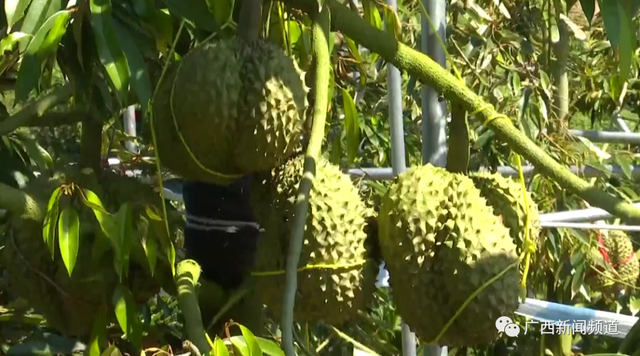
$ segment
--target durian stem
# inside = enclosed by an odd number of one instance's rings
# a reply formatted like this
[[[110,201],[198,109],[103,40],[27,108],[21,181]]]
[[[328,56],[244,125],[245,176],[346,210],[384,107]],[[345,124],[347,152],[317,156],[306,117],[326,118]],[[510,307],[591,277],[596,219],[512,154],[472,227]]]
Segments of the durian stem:
[[[286,356],[296,356],[293,338],[293,329],[294,309],[297,286],[297,275],[298,265],[303,243],[307,212],[309,204],[308,198],[310,193],[316,169],[316,162],[320,155],[324,133],[328,104],[328,91],[330,80],[329,34],[330,22],[329,8],[324,5],[321,11],[314,19],[313,26],[313,49],[316,63],[315,70],[315,93],[314,112],[312,126],[304,163],[304,172],[299,186],[291,231],[286,267],[286,281],[283,297],[281,320],[282,343]]]
[[[417,77],[424,83],[434,88],[446,98],[460,102],[468,112],[478,111],[479,118],[489,121],[488,127],[494,131],[499,139],[508,144],[511,149],[524,157],[534,165],[539,172],[554,180],[563,188],[577,195],[592,205],[599,207],[631,224],[640,224],[640,209],[595,187],[572,173],[529,139],[508,120],[502,119],[490,120],[499,115],[493,106],[489,105],[478,95],[426,55],[397,41],[394,36],[371,26],[355,12],[336,0],[325,0],[324,5],[330,8],[333,29],[341,31],[345,35],[376,53],[399,68]],[[311,13],[318,5],[316,0],[283,0],[294,7]]]
[[[262,14],[262,0],[242,0],[239,17],[238,26],[238,35],[246,41],[251,42],[259,39],[261,30]]]
[[[37,221],[43,221],[46,208],[43,203],[39,202],[28,194],[19,189],[17,189],[3,183],[0,183],[0,208],[6,210],[10,213],[22,219]]]
[[[208,355],[211,350],[207,338],[202,320],[199,304],[196,292],[196,286],[200,277],[201,269],[198,263],[192,260],[184,260],[177,264],[175,279],[177,287],[179,308],[183,314],[185,322],[185,328],[187,336],[200,351]]]

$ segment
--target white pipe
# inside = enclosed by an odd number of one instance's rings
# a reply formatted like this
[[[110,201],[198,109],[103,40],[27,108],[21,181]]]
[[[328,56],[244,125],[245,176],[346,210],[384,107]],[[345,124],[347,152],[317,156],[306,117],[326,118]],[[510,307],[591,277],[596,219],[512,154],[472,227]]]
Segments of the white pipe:
[[[601,224],[585,223],[559,222],[557,221],[545,221],[541,222],[541,226],[548,228],[570,228],[577,229],[594,230],[596,229],[603,230],[634,231],[640,231],[640,226],[622,225]]]

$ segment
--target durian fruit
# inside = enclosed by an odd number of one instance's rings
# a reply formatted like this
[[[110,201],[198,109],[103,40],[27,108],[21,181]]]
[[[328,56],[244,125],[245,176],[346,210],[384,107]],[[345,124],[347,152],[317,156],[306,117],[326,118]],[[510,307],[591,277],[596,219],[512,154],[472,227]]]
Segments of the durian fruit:
[[[512,179],[504,177],[500,174],[481,171],[482,172],[474,172],[469,175],[473,181],[475,186],[480,190],[481,196],[487,200],[488,205],[492,207],[495,215],[501,217],[503,224],[510,230],[510,235],[517,247],[518,254],[522,253],[524,246],[526,227],[526,212],[523,197],[523,190],[520,183]],[[529,215],[529,240],[537,249],[541,248],[539,211],[529,192],[525,191]]]
[[[304,122],[304,112],[308,103],[306,97],[308,90],[304,85],[303,74],[293,59],[287,56],[281,48],[267,41],[258,41],[247,43],[237,38],[208,41],[195,48],[178,63],[174,64],[163,80],[154,102],[154,123],[160,160],[171,170],[187,179],[193,179],[226,185],[242,175],[268,170],[278,165],[299,148]]]
[[[623,231],[609,230],[610,231],[600,232],[601,239],[598,243],[597,247],[592,248],[589,257],[590,266],[594,269],[588,274],[587,283],[595,290],[607,294],[616,294],[635,285],[640,273],[640,264],[636,255],[632,241]]]
[[[367,304],[374,292],[377,269],[376,263],[367,258],[366,246],[365,219],[369,212],[359,197],[357,188],[346,174],[322,158],[317,163],[315,176],[309,200],[309,205],[303,246],[298,266],[307,268],[298,273],[298,286],[294,312],[296,321],[305,322],[323,321],[334,325],[348,320]],[[251,193],[252,204],[256,217],[265,230],[259,246],[254,276],[259,290],[265,304],[276,316],[280,316],[283,291],[285,284],[285,269],[290,237],[290,226],[294,212],[295,197],[302,174],[304,156],[299,156],[290,160],[267,175],[255,178]],[[280,272],[270,276],[269,272]]]
[[[463,175],[450,173],[441,168],[429,165],[412,168],[397,177],[382,200],[378,221],[379,236],[383,257],[390,276],[393,298],[400,315],[418,336],[428,342],[434,342],[450,319],[461,309],[466,300],[484,284],[490,282],[487,287],[473,298],[437,342],[451,347],[472,346],[490,343],[499,336],[494,323],[499,316],[511,316],[518,306],[520,274],[517,266],[518,258],[515,245],[510,237],[508,229],[503,225],[469,178]]]
[[[94,319],[103,303],[110,301],[114,289],[118,282],[118,277],[113,267],[113,251],[99,248],[109,244],[93,214],[80,200],[65,200],[65,204],[72,204],[80,216],[80,242],[76,265],[70,278],[64,265],[56,242],[54,260],[43,241],[42,233],[43,225],[41,220],[15,217],[4,237],[5,248],[0,251],[0,256],[6,268],[10,294],[26,299],[35,310],[45,316],[48,326],[68,336],[86,336],[91,332]],[[98,195],[108,211],[115,212],[123,202],[131,203],[134,220],[138,220],[148,203],[158,206],[159,198],[152,188],[132,178],[122,177],[113,173],[108,173],[100,180],[93,174],[86,174],[71,168],[53,178],[39,178],[29,183],[26,192],[36,199],[45,207],[53,190],[63,184],[77,183],[82,189],[89,189]],[[140,235],[134,234],[127,278],[123,280],[128,286],[137,302],[142,303],[160,290],[160,284],[151,276],[149,264],[145,257],[136,252]],[[165,231],[163,221],[150,221],[147,238],[152,239],[160,238],[158,234]],[[170,268],[162,256],[158,256],[154,275],[171,275]],[[115,317],[109,307],[111,320]]]

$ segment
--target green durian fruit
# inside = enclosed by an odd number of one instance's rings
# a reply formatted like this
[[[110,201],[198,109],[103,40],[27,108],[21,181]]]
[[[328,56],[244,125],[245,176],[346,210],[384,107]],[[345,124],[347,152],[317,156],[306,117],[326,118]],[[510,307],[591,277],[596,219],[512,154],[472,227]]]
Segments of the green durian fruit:
[[[298,286],[295,307],[295,321],[306,322],[323,321],[330,324],[338,324],[350,319],[367,304],[374,292],[377,269],[376,263],[369,259],[365,244],[366,217],[370,213],[359,196],[357,188],[348,176],[324,159],[320,159],[317,163],[309,204],[304,241],[299,263],[300,267],[312,267],[298,272]],[[290,226],[294,212],[294,205],[299,183],[302,176],[304,156],[298,156],[272,171],[268,176],[255,178],[252,190],[252,204],[256,217],[265,230],[258,252],[255,271],[257,287],[264,302],[276,315],[280,314],[285,277],[284,273],[272,275],[259,275],[266,272],[284,272],[290,240]]]
[[[304,75],[294,59],[287,56],[279,46],[267,41],[255,41],[243,46],[241,57],[243,61],[242,79],[244,84],[242,94],[243,100],[238,112],[239,116],[237,132],[234,142],[234,163],[244,173],[269,170],[283,163],[284,159],[299,151],[304,122],[305,112],[308,105],[307,97],[308,89],[305,85]]]
[[[515,246],[507,228],[503,225],[469,178],[431,165],[412,168],[397,177],[382,200],[379,215],[379,236],[383,257],[390,274],[390,282],[395,303],[402,318],[424,342],[434,342],[449,321],[472,295],[485,283],[490,283],[470,301],[437,342],[451,347],[472,346],[490,343],[499,336],[494,322],[501,316],[511,316],[518,306],[520,274],[517,267],[518,259]]]
[[[304,84],[303,76],[294,59],[287,56],[281,48],[267,41],[258,41],[247,43],[237,38],[208,41],[195,48],[179,62],[174,64],[161,83],[158,93],[154,101],[154,125],[160,159],[167,168],[187,179],[195,179],[225,185],[235,181],[239,176],[272,169],[281,163],[300,147],[300,138],[304,124],[304,112],[308,104],[306,96],[308,91]]]
[[[594,269],[587,279],[587,283],[595,290],[607,294],[616,294],[635,285],[640,273],[640,264],[636,255],[632,241],[624,231],[610,230],[601,233],[602,243],[598,242],[598,246],[591,249],[590,259],[589,260],[592,268]]]
[[[492,174],[487,172],[475,172],[470,174],[475,186],[480,190],[481,196],[487,200],[488,205],[492,207],[495,215],[499,216],[502,220],[502,222],[509,230],[512,238],[518,249],[518,254],[522,253],[524,245],[526,229],[526,212],[523,197],[523,190],[519,182],[496,173]],[[541,246],[539,212],[537,206],[529,193],[525,191],[529,216],[529,239],[538,250]]]

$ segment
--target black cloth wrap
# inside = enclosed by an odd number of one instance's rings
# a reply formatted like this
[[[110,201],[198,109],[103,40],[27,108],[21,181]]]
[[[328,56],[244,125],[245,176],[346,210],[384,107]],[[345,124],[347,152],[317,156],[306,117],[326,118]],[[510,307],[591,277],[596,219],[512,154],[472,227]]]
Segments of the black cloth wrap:
[[[243,177],[229,186],[221,186],[213,184],[194,181],[186,181],[183,187],[183,196],[187,217],[187,225],[184,232],[186,257],[197,261],[202,269],[202,276],[226,289],[238,288],[253,267],[260,230],[249,204],[249,197],[250,177]],[[232,226],[234,222],[243,222]],[[215,222],[205,220],[218,220]]]

